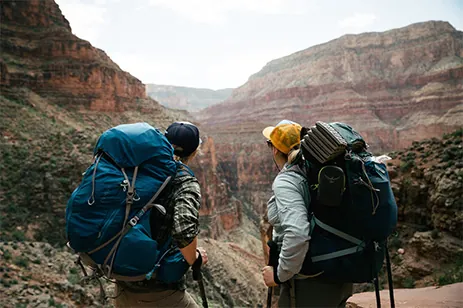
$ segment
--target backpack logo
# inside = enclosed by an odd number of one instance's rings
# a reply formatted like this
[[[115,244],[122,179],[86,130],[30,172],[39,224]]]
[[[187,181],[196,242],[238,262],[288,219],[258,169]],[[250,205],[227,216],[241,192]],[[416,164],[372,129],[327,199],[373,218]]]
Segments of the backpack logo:
[[[324,175],[326,179],[327,179],[330,184],[331,184],[335,183],[339,178],[340,180],[340,176],[336,177],[329,177],[329,176],[325,174],[326,175]]]

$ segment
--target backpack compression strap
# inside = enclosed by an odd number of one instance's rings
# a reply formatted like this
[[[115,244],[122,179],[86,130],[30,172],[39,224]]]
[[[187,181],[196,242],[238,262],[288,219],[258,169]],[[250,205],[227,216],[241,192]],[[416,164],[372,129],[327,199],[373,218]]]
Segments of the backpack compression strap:
[[[350,248],[345,249],[326,254],[321,255],[317,256],[311,258],[312,262],[316,262],[323,261],[343,256],[355,253],[364,249],[366,244],[362,241],[352,236],[330,226],[318,220],[314,215],[311,220],[311,234],[316,224],[321,228],[356,245]]]
[[[127,221],[134,199],[136,202],[135,195],[135,185],[138,172],[138,166],[134,167],[134,171],[131,184],[129,180],[124,168],[120,168],[123,174],[128,187],[127,186],[126,204],[126,208],[124,220],[123,225],[126,226]],[[118,247],[122,239],[126,233],[124,233],[124,227],[123,227],[123,231],[119,238],[115,244],[110,251],[103,263],[103,270],[108,264],[110,258],[111,260],[107,274],[110,278],[116,253]]]
[[[122,239],[138,222],[141,218],[150,208],[155,207],[159,209],[164,215],[166,212],[165,208],[161,205],[153,204],[154,200],[155,200],[170,181],[171,177],[167,178],[155,194],[142,209],[127,222],[128,215],[133,201],[133,195],[134,185],[136,177],[136,170],[134,173],[133,186],[129,185],[129,192],[132,186],[132,197],[130,200],[129,194],[127,199],[126,216],[124,222],[124,226],[121,234],[119,238],[111,250],[103,263],[103,269],[107,264],[111,257],[111,262],[107,274],[110,278],[117,249]],[[127,177],[123,169],[122,170],[127,180]],[[139,169],[137,166],[135,170]]]
[[[166,179],[158,190],[155,194],[141,210],[137,213],[128,221],[128,217],[134,198],[134,186],[136,178],[138,167],[136,167],[134,173],[132,184],[128,181],[128,178],[123,169],[122,170],[126,179],[128,183],[128,189],[126,201],[126,213],[122,230],[117,233],[116,235],[106,242],[93,250],[86,254],[89,255],[94,253],[100,250],[112,242],[117,239],[117,241],[111,249],[103,263],[103,270],[107,265],[110,258],[111,258],[111,262],[108,271],[104,273],[110,278],[115,278],[115,276],[111,274],[113,264],[118,246],[122,239],[138,222],[145,213],[151,208],[156,207],[163,215],[167,214],[165,208],[161,205],[153,203],[157,198],[170,181],[172,177],[170,176]]]

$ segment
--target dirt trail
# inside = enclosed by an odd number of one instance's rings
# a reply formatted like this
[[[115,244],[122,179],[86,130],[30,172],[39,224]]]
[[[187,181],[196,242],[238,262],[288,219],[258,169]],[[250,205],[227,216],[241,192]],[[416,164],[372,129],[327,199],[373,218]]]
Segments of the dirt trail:
[[[441,287],[429,287],[417,289],[398,289],[394,291],[396,307],[401,308],[458,308],[463,307],[463,283],[455,283],[457,284],[448,285]],[[376,307],[376,300],[374,292],[368,292],[355,294],[349,299],[348,303],[355,303],[350,306],[350,308],[372,308]],[[390,307],[389,294],[387,289],[380,292],[382,307]]]

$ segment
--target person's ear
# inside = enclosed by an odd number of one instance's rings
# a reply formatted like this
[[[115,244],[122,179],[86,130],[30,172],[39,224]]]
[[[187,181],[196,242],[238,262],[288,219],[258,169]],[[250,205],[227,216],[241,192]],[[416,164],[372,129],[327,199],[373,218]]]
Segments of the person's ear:
[[[277,150],[273,145],[272,149],[273,153],[274,156],[278,154],[279,150],[278,152],[278,148]]]

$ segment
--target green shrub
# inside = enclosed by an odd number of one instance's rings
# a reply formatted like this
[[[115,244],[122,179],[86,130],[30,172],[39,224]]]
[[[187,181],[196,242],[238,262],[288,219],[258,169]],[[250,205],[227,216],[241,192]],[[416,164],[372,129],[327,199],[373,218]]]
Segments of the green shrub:
[[[463,272],[460,268],[460,271],[447,271],[443,274],[438,277],[438,281],[437,282],[439,286],[443,286],[445,285],[452,284],[456,283],[463,282]]]
[[[404,159],[406,161],[410,161],[415,160],[417,155],[416,154],[415,152],[408,152]]]
[[[442,273],[440,275],[437,279],[437,282],[439,286],[450,284],[463,282],[463,253],[459,252],[457,255],[454,259],[454,263],[449,267]]]
[[[13,262],[14,262],[15,265],[20,266],[26,268],[27,268],[29,264],[29,260],[25,257],[18,257],[16,258],[15,258]]]
[[[414,288],[415,286],[415,280],[411,277],[406,277],[402,282],[403,287],[406,288]]]
[[[78,275],[76,274],[69,274],[67,277],[68,281],[72,284],[76,284],[80,282],[80,279]]]
[[[24,232],[19,230],[14,230],[11,235],[14,240],[22,242],[26,240],[26,237]]]
[[[408,160],[410,161],[401,162],[400,166],[400,170],[403,172],[406,172],[413,168],[415,166],[415,162],[412,160]]]
[[[11,286],[10,281],[9,281],[5,279],[0,279],[0,283],[4,285],[3,286],[6,288],[9,288]]]
[[[9,250],[8,249],[4,249],[3,252],[3,258],[8,261],[9,260],[13,257],[12,256]]]
[[[446,134],[443,135],[443,139],[448,139],[453,137],[457,138],[461,138],[463,135],[463,127],[459,129],[458,129],[452,133]]]
[[[402,246],[402,242],[400,238],[397,236],[391,236],[388,241],[388,245],[389,249],[396,250]]]
[[[31,275],[23,275],[25,276],[20,276],[20,277],[23,281],[27,281],[31,279],[32,278]]]

